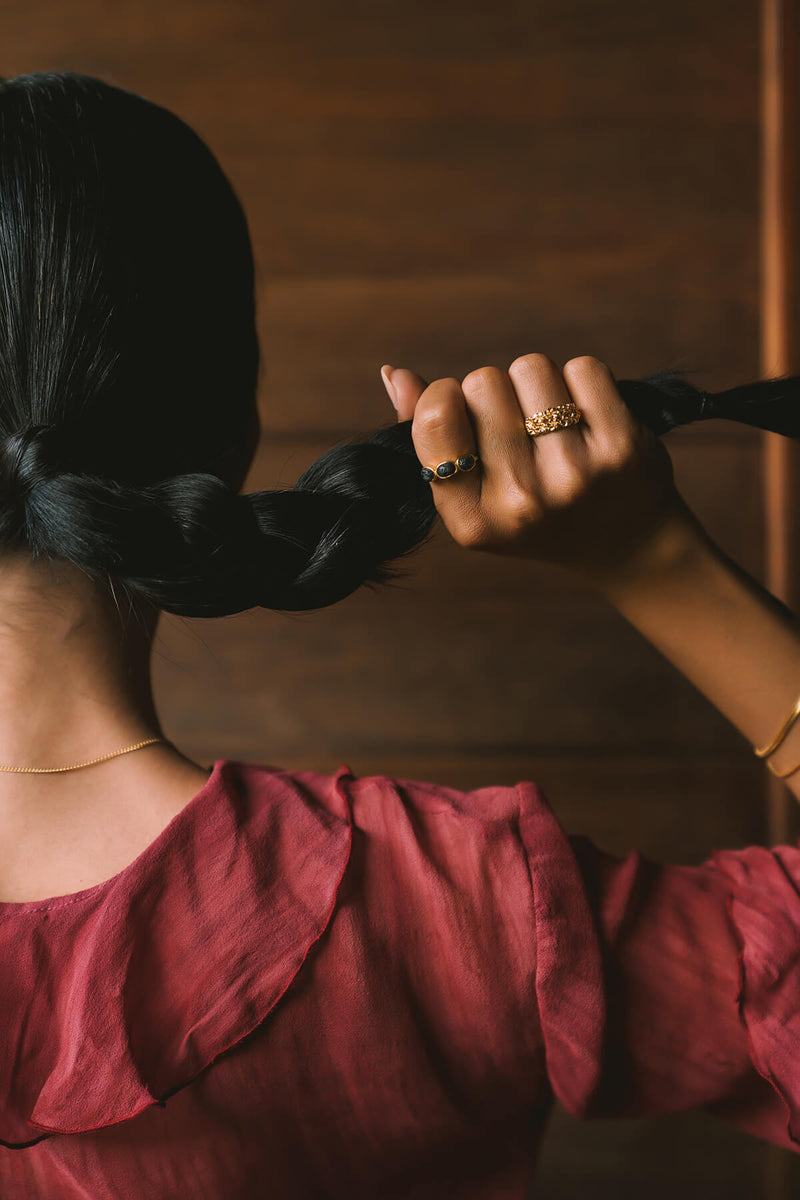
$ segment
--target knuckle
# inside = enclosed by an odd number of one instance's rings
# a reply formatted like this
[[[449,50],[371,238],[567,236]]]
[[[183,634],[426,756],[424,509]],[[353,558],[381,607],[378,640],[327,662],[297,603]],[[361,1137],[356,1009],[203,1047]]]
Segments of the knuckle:
[[[635,450],[632,439],[623,441],[617,441],[612,448],[608,449],[603,457],[603,465],[608,472],[615,473],[622,472],[629,466],[635,455]]]
[[[460,385],[455,378],[444,378],[430,385],[419,399],[414,410],[414,426],[416,430],[437,431],[452,419],[454,401],[458,400],[461,395]]]
[[[418,404],[414,414],[414,425],[416,430],[426,433],[436,433],[445,428],[451,421],[450,410],[440,402],[424,405]]]
[[[540,508],[537,498],[531,492],[521,488],[508,490],[504,498],[504,509],[507,521],[511,528],[513,533],[518,534],[535,522],[540,517]]]
[[[613,437],[606,439],[599,456],[601,466],[614,472],[620,471],[627,467],[637,455],[637,444],[634,431],[629,427],[625,426],[614,430]]]
[[[478,548],[483,542],[483,528],[480,522],[474,519],[464,519],[449,528],[451,535],[458,545],[465,548]]]
[[[558,367],[554,360],[544,353],[531,353],[517,357],[509,366],[509,373],[535,375],[539,376],[558,372]]]
[[[505,373],[499,368],[492,366],[485,366],[474,370],[465,376],[461,386],[466,390],[473,391],[487,390],[495,386],[505,378]]]
[[[571,376],[596,374],[599,370],[608,373],[609,369],[606,364],[594,356],[588,355],[582,355],[571,359],[564,365],[563,372]]]
[[[563,504],[570,504],[577,500],[586,489],[586,482],[583,471],[579,467],[566,463],[560,468],[555,478],[553,486],[559,502]]]
[[[417,407],[423,407],[447,402],[460,395],[460,383],[453,377],[447,377],[436,380],[428,386],[418,400]]]
[[[454,531],[451,530],[451,534],[458,545],[463,548],[473,548],[477,546],[477,539],[474,530],[470,527],[460,527]]]

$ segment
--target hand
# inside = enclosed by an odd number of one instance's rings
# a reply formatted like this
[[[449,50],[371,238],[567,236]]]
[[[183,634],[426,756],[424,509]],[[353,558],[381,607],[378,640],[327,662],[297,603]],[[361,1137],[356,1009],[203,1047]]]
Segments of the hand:
[[[448,531],[459,545],[502,555],[527,558],[568,567],[596,583],[628,569],[640,556],[644,559],[663,528],[697,522],[675,487],[672,463],[666,447],[655,434],[635,418],[619,394],[609,367],[589,355],[572,359],[561,370],[546,355],[535,353],[518,357],[506,372],[492,366],[474,370],[460,383],[452,377],[428,383],[405,368],[391,371],[399,420],[412,420],[412,437],[419,462],[434,469],[440,462],[477,451],[481,462],[471,471],[431,482],[434,503]],[[523,417],[572,400],[580,408],[582,421],[570,427],[531,437],[526,431]]]

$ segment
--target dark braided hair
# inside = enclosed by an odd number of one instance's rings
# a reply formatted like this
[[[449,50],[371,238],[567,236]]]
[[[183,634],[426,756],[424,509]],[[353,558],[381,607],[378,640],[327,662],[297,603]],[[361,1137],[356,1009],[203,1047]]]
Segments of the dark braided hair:
[[[290,612],[331,606],[363,585],[385,584],[402,574],[393,563],[424,543],[436,517],[431,485],[422,479],[408,421],[389,425],[356,441],[335,446],[312,465],[291,489],[238,494],[259,433],[255,396],[260,356],[255,326],[253,259],[246,217],[228,180],[204,142],[179,117],[131,92],[76,73],[39,73],[0,80],[0,551],[25,549],[34,558],[61,558],[162,610],[190,617],[225,616],[258,607]],[[673,371],[638,381],[619,381],[619,391],[636,416],[658,434],[697,420],[723,417],[795,437],[800,436],[799,379],[770,380],[712,395],[699,391]]]

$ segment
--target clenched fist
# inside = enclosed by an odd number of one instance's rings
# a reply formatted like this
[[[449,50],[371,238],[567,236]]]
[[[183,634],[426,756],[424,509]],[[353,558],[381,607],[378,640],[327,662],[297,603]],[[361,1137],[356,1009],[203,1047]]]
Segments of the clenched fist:
[[[429,384],[409,370],[385,367],[382,372],[400,420],[412,420],[412,439],[420,464],[434,469],[441,462],[476,452],[480,461],[472,470],[430,482],[435,506],[451,536],[463,547],[566,566],[589,578],[605,578],[632,563],[668,520],[695,520],[675,487],[671,457],[660,439],[635,417],[619,395],[612,372],[601,360],[588,356],[573,358],[561,370],[547,355],[532,352],[514,360],[507,372],[495,367],[478,368],[463,379],[441,378]],[[524,417],[573,401],[582,415],[578,424],[534,436],[527,434]]]

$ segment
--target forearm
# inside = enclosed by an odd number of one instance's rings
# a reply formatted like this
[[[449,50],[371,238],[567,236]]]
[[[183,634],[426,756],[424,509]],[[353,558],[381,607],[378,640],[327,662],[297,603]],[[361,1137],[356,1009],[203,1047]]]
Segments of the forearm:
[[[772,740],[800,694],[800,620],[710,540],[697,521],[677,515],[643,552],[639,561],[610,578],[588,580],[733,723],[753,746],[763,746]],[[800,717],[769,760],[781,772],[800,763]],[[783,781],[800,799],[800,768]]]

